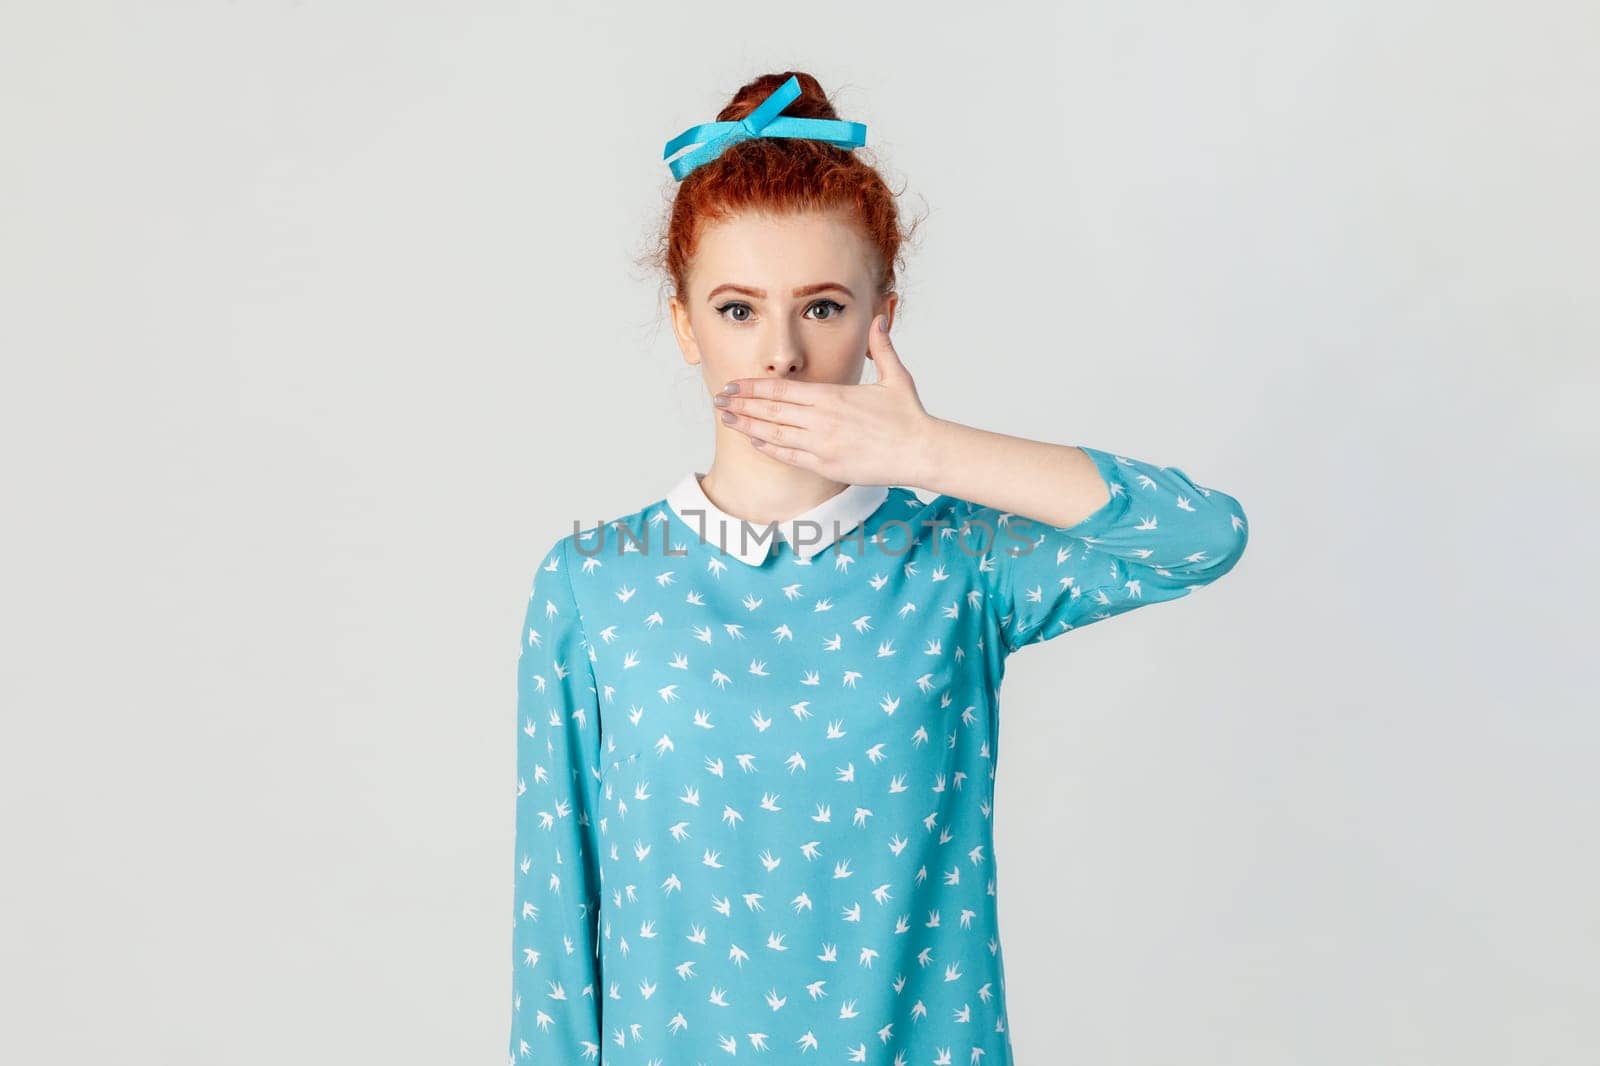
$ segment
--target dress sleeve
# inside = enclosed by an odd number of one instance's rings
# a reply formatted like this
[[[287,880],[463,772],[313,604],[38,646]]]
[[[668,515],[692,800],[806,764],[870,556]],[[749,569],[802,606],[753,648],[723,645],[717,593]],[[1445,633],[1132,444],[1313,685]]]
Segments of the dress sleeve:
[[[517,709],[512,1021],[510,1039],[510,1062],[579,1062],[599,1057],[603,994],[598,959],[600,901],[598,787],[601,724],[590,647],[584,633],[568,569],[571,555],[566,537],[548,552],[534,579],[521,631],[516,683]]]
[[[1075,525],[1063,528],[952,498],[949,513],[959,536],[975,558],[1007,653],[1147,604],[1172,600],[1229,572],[1241,557],[1249,535],[1243,510],[1234,496],[1196,484],[1183,471],[1084,447],[1110,490],[1107,504]]]

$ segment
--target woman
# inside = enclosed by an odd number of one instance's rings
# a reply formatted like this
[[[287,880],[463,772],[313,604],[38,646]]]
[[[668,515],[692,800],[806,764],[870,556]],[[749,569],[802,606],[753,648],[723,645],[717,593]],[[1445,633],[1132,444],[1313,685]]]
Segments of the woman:
[[[715,458],[642,509],[559,539],[544,555],[529,597],[520,653],[512,1061],[691,1064],[739,1054],[773,1061],[1011,1063],[992,845],[998,689],[1010,653],[1142,605],[1173,599],[1230,571],[1247,542],[1239,502],[1171,467],[975,429],[928,415],[889,338],[900,231],[892,193],[856,152],[865,129],[839,120],[813,77],[788,73],[760,77],[737,92],[715,126],[695,127],[666,147],[707,142],[672,165],[680,185],[664,242],[676,336],[688,363],[701,366],[716,418]],[[879,381],[859,384],[869,357]],[[906,484],[938,494],[925,503]]]

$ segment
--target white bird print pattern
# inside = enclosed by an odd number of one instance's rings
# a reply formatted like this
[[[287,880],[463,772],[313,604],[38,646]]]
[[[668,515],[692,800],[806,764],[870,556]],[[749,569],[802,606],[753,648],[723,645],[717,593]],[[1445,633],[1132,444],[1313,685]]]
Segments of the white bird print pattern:
[[[1022,648],[1136,608],[1181,597],[1232,570],[1249,536],[1238,500],[1194,483],[1183,472],[1085,447],[1111,490],[1105,507],[1065,530],[946,495],[924,502],[910,488],[854,486],[807,514],[839,521],[816,542],[781,534],[750,550],[689,480],[644,509],[564,536],[546,551],[535,573],[519,640],[510,1062],[647,1066],[737,1061],[1011,1066],[992,816],[999,742],[998,693],[1006,658]]]

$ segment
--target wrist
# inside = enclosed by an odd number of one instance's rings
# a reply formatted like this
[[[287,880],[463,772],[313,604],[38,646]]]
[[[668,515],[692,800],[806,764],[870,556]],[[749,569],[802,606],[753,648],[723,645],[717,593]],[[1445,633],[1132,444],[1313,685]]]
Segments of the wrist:
[[[916,444],[911,451],[912,466],[907,483],[936,493],[941,492],[941,471],[946,470],[954,451],[952,440],[959,428],[956,423],[930,415],[925,415],[925,420],[920,429]]]

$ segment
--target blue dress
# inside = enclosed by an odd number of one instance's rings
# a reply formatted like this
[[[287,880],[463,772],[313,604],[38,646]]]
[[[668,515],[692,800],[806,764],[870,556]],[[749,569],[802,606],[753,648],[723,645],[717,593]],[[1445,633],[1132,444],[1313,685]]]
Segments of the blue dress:
[[[519,641],[511,1063],[672,1066],[741,1061],[993,1066],[1012,1063],[997,907],[998,870],[993,840],[999,689],[1009,654],[1141,606],[1177,598],[1229,572],[1244,550],[1248,530],[1238,501],[1178,471],[1084,447],[1110,488],[1110,501],[1077,525],[1060,529],[943,494],[926,503],[907,487],[854,486],[797,519],[772,527],[740,522],[713,506],[693,473],[649,507],[558,539],[535,574]]]

